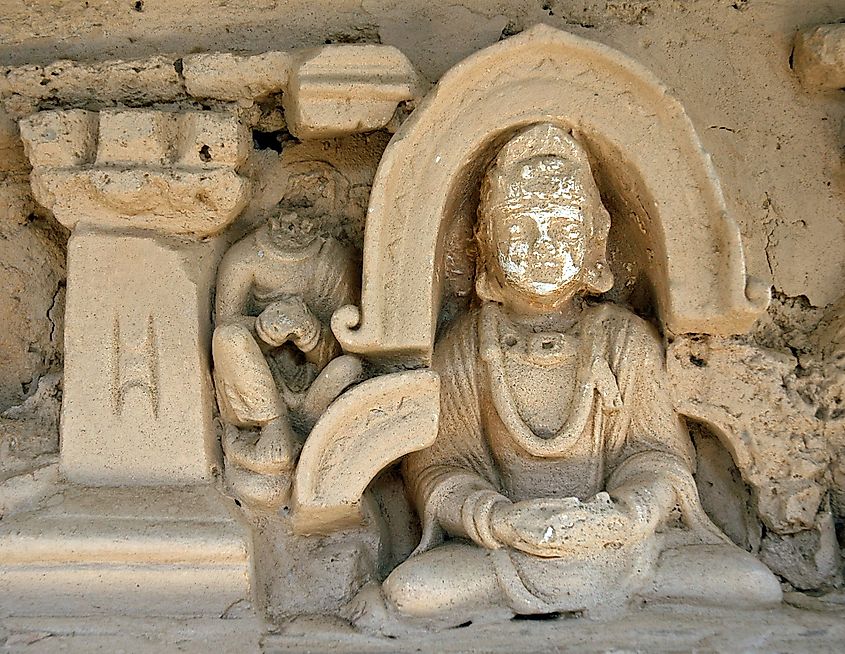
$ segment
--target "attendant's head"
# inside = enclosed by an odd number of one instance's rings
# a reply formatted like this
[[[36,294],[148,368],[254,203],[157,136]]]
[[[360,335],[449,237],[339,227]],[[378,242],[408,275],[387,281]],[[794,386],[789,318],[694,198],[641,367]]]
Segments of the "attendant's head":
[[[282,210],[269,218],[267,225],[268,231],[273,242],[279,249],[294,251],[305,249],[320,236],[317,224],[312,220],[301,215],[296,211]]]
[[[502,148],[485,174],[482,186],[477,235],[480,256],[477,289],[482,298],[503,301],[514,299],[540,310],[556,308],[579,293],[602,293],[612,288],[613,278],[606,261],[606,247],[610,218],[602,203],[585,150],[566,130],[550,124],[540,124],[521,130]]]

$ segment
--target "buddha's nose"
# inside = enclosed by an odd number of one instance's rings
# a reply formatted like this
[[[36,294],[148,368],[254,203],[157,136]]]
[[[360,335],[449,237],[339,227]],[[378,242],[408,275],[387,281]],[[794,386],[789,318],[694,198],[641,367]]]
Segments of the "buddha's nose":
[[[547,236],[542,235],[535,241],[533,249],[537,255],[545,258],[545,257],[553,257],[556,251],[556,246],[552,239]]]

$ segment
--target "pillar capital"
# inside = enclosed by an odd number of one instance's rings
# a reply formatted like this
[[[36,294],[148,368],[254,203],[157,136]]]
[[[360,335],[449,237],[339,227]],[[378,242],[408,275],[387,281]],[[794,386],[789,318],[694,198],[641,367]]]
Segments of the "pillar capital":
[[[250,145],[249,132],[233,114],[209,111],[172,111],[141,109],[104,110],[99,112],[72,109],[40,112],[20,121],[20,129],[27,155],[33,167],[31,182],[35,199],[53,212],[57,220],[72,230],[83,223],[94,227],[157,231],[164,234],[206,236],[220,232],[240,213],[249,198],[249,181],[236,172],[247,158]]]

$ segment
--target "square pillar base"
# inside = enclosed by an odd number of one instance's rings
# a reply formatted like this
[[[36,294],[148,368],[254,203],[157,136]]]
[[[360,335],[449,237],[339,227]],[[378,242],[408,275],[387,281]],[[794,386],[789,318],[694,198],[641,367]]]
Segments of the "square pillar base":
[[[0,616],[89,616],[93,615],[222,617],[231,607],[251,602],[251,540],[248,527],[241,522],[233,504],[210,486],[172,487],[97,488],[65,486],[35,511],[14,515],[0,522]]]

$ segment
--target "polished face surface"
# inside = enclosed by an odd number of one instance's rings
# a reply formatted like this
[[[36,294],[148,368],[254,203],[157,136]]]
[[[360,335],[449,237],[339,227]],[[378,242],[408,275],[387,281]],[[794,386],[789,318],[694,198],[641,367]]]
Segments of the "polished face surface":
[[[492,192],[487,204],[490,244],[495,250],[495,259],[502,283],[536,299],[550,299],[565,291],[579,275],[584,264],[589,230],[588,213],[591,202],[581,176],[571,163],[556,157],[539,157],[523,162],[510,171],[509,178]]]

